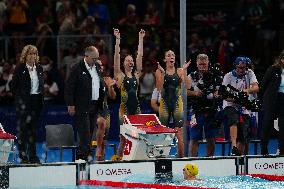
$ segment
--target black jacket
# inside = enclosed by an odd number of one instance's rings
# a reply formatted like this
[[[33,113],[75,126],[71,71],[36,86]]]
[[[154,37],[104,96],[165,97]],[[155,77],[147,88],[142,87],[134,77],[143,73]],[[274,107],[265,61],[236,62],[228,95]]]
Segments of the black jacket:
[[[276,110],[278,92],[281,81],[281,68],[273,65],[269,67],[266,72],[260,86],[260,91],[263,96],[262,95],[263,105],[263,109],[267,112],[269,112],[273,114],[273,116],[275,116]]]
[[[30,102],[31,81],[31,80],[28,69],[26,65],[27,64],[19,64],[15,69],[14,74],[12,78],[11,85],[11,90],[13,94],[14,95],[16,108],[17,108],[24,105],[29,106]],[[44,87],[43,70],[41,66],[42,65],[37,64],[36,66],[37,74],[39,81],[39,87],[38,91],[42,96],[42,103],[43,101]]]
[[[85,65],[85,63],[82,59],[82,61],[73,67],[67,80],[65,87],[65,101],[67,106],[75,106],[76,111],[79,112],[87,112],[89,111],[92,98],[92,79],[90,74]],[[105,93],[105,87],[101,71],[99,70],[99,66],[95,66],[100,80],[99,99],[98,98],[99,105],[98,103],[99,108],[103,108],[103,104]]]

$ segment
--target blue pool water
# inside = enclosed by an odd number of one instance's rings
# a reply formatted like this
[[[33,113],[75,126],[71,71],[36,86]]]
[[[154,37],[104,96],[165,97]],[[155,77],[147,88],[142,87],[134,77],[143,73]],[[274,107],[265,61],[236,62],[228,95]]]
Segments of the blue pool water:
[[[199,176],[203,180],[199,181],[182,181],[184,180],[178,178],[174,181],[162,183],[165,184],[181,186],[188,186],[203,187],[226,189],[283,189],[284,187],[284,182],[270,181],[258,178],[253,178],[249,176],[245,176],[241,175],[243,176],[239,176],[217,177],[211,177]],[[54,187],[34,188],[31,189],[87,189],[110,189],[111,187],[88,186],[83,186],[71,187],[65,186],[67,187]],[[141,175],[136,175],[123,181],[128,182],[135,182],[152,183],[156,183],[154,182],[149,182],[149,178],[146,177]],[[147,181],[145,182],[142,181]]]
[[[248,176],[243,175],[235,176],[218,177],[214,176],[200,176],[198,177],[202,180],[186,181],[182,180],[182,175],[179,175],[176,179],[170,182],[165,182],[162,184],[168,184],[173,185],[171,184],[182,186],[188,186],[203,187],[226,189],[283,189],[284,187],[284,182],[272,181],[264,180],[266,179],[255,178]],[[128,182],[140,182],[149,183],[147,177],[141,175],[141,176],[133,176],[124,181]]]

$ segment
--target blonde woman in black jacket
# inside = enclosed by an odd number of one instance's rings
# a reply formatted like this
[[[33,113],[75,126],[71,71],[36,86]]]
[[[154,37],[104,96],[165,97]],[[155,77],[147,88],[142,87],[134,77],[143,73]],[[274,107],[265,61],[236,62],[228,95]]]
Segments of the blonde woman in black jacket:
[[[23,48],[20,59],[20,64],[16,66],[16,67],[11,83],[11,89],[13,94],[15,98],[15,102],[16,110],[18,121],[17,123],[19,127],[18,129],[18,140],[19,156],[21,160],[21,163],[40,163],[40,162],[36,154],[36,133],[38,121],[43,105],[43,93],[44,91],[43,70],[39,63],[39,58],[38,51],[36,47],[32,45],[27,45]]]

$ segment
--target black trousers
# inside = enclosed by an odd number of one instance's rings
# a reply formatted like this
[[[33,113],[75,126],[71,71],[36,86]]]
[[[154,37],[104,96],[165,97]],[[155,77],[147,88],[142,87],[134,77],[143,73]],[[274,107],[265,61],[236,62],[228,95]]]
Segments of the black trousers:
[[[38,122],[41,112],[43,104],[42,103],[42,97],[39,93],[38,95],[30,95],[29,98],[29,103],[20,105],[17,109],[18,122],[19,128],[17,128],[18,132],[18,137],[19,157],[22,159],[31,159],[37,157],[36,154],[36,142],[37,126]]]
[[[78,112],[76,111],[74,119],[78,134],[79,140],[79,147],[77,151],[77,159],[81,159],[88,160],[88,155],[92,156],[91,145],[92,136],[96,126],[96,121],[98,114],[99,110],[97,101],[92,101],[89,111],[85,112]]]
[[[276,111],[276,116],[277,114],[278,119],[279,133],[279,146],[280,152],[283,156],[284,154],[284,93],[278,93],[277,102],[277,107],[274,108],[278,111]],[[263,123],[262,133],[262,137],[261,144],[263,149],[267,148],[269,140],[273,126],[275,115],[275,113],[274,113],[271,111],[264,110]]]

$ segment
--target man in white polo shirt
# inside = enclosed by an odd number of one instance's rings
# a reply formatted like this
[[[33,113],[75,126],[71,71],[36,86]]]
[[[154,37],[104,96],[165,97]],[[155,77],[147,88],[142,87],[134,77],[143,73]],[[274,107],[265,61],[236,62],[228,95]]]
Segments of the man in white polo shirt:
[[[241,155],[245,152],[245,148],[248,143],[249,131],[250,127],[249,122],[249,111],[239,104],[236,104],[233,99],[227,99],[223,101],[225,125],[230,127],[230,136],[232,144],[232,155]],[[236,89],[245,92],[249,95],[256,94],[259,90],[258,82],[255,75],[253,71],[247,67],[249,63],[249,59],[246,57],[237,57],[235,61],[235,69],[224,76],[222,85],[230,85]]]

